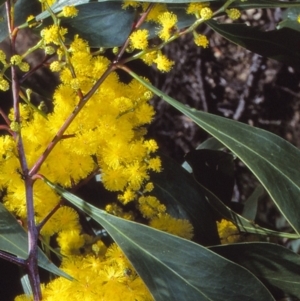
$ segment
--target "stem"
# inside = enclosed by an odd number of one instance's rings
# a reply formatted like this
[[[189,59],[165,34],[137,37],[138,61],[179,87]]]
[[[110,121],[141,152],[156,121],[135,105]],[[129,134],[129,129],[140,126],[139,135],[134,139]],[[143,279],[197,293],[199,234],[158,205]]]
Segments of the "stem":
[[[4,112],[1,107],[0,110],[0,114],[3,118],[8,126],[9,126],[11,122],[10,121],[8,117]]]
[[[27,269],[33,293],[34,301],[38,301],[41,300],[40,278],[38,272],[38,245],[37,247],[38,234],[34,218],[33,191],[33,181],[28,174],[28,169],[22,137],[20,128],[15,131],[15,138],[21,169],[25,179],[26,202],[27,212],[28,234],[28,257],[26,261]],[[14,122],[20,124],[19,95],[20,88],[16,70],[16,66],[12,65],[11,67],[12,85],[14,116]],[[12,11],[13,13],[13,1],[6,1],[6,9],[8,26],[11,42],[11,53],[13,56],[16,52],[15,45],[16,36],[18,31],[14,26]]]
[[[18,258],[9,254],[6,253],[2,251],[0,251],[0,258],[1,258],[7,261],[18,265],[23,267],[26,266],[26,261],[24,259]]]

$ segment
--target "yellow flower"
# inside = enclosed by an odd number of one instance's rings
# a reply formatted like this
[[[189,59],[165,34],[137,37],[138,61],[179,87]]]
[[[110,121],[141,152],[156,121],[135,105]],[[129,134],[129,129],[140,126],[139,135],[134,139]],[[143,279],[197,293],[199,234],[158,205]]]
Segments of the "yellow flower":
[[[50,66],[50,70],[53,72],[58,72],[60,71],[62,67],[60,62],[56,61],[55,61],[51,63]]]
[[[136,193],[130,189],[126,189],[124,193],[122,194],[124,195],[119,195],[118,198],[121,202],[125,205],[130,202],[134,200],[136,196]]]
[[[29,64],[26,62],[21,62],[19,65],[20,70],[24,72],[28,72],[30,68]]]
[[[48,44],[53,43],[56,45],[60,45],[60,37],[64,42],[64,36],[67,32],[67,29],[65,28],[59,27],[59,26],[54,24],[54,25],[49,26],[49,27],[44,29],[41,31],[41,35],[44,40],[45,44]]]
[[[26,295],[24,294],[25,295],[20,295],[15,298],[14,301],[33,301],[33,297],[31,296]]]
[[[147,149],[149,153],[157,151],[158,147],[157,142],[153,139],[148,140],[144,141],[144,144]]]
[[[133,48],[138,49],[144,50],[145,49],[148,47],[148,38],[149,34],[148,30],[144,29],[140,29],[132,33],[130,37],[130,41]]]
[[[202,2],[200,3],[189,3],[189,4],[186,11],[188,15],[189,14],[198,14],[201,10],[202,8],[207,7],[208,7],[210,3],[208,2]]]
[[[220,239],[222,244],[233,243],[240,241],[240,233],[237,227],[231,222],[224,219],[222,219],[221,222],[217,222],[217,226]]]
[[[150,222],[150,226],[159,230],[167,232],[171,234],[179,236],[186,239],[192,239],[193,235],[193,227],[189,221],[184,219],[178,219],[174,218],[167,214],[164,214],[160,216],[155,218],[153,218]]]
[[[212,10],[208,7],[205,7],[201,9],[200,14],[201,18],[204,20],[208,20],[212,18],[213,14]]]
[[[146,218],[150,219],[155,217],[160,214],[165,212],[166,208],[163,204],[161,204],[157,198],[153,196],[141,196],[138,200],[139,205],[139,209],[143,216]]]
[[[154,186],[152,182],[150,182],[146,184],[144,189],[143,193],[150,192],[154,189]]]
[[[157,22],[158,20],[159,15],[160,15],[165,12],[167,12],[167,8],[166,4],[159,3],[155,3],[151,10],[147,16],[146,21],[153,21]],[[141,4],[144,12],[148,7],[149,5],[149,3],[145,2]]]
[[[209,42],[206,36],[201,34],[198,34],[194,33],[194,41],[197,46],[200,46],[204,48],[207,48],[209,44]]]
[[[157,57],[154,61],[157,65],[157,67],[160,71],[165,72],[169,72],[174,64],[174,62],[170,60],[165,56],[163,54],[159,53]]]
[[[226,12],[229,18],[233,20],[237,20],[239,17],[240,19],[241,13],[238,9],[233,8],[231,9],[227,9]]]
[[[67,230],[63,231],[58,234],[57,241],[60,247],[60,250],[61,254],[65,255],[80,254],[80,248],[84,245],[85,241],[83,236],[80,234],[80,230],[76,229],[77,230]]]
[[[10,60],[11,64],[14,65],[19,65],[22,61],[22,57],[19,55],[13,55]]]
[[[9,82],[2,77],[1,76],[0,74],[0,90],[5,91],[9,90]]]
[[[168,12],[164,12],[158,16],[158,23],[160,23],[162,27],[163,28],[159,31],[158,35],[163,41],[167,41],[171,36],[176,24],[178,20],[176,15],[174,13]]]
[[[137,161],[132,164],[130,164],[124,169],[124,173],[130,184],[130,187],[135,190],[141,189],[140,188],[144,181],[149,179],[149,175],[148,174],[146,165]]]
[[[142,3],[140,3],[136,1],[123,1],[122,8],[123,9],[125,9],[129,7],[137,8],[142,5],[140,4]]]
[[[63,6],[62,12],[64,17],[69,17],[73,18],[73,17],[77,16],[78,12],[78,10],[74,7],[76,6],[65,6],[64,8]]]
[[[300,23],[300,15],[298,15],[297,20],[298,23]]]
[[[161,161],[159,157],[155,157],[157,158],[153,158],[149,160],[148,164],[150,169],[156,172],[160,172],[162,169],[161,165]]]
[[[127,183],[127,179],[122,173],[122,169],[109,169],[105,171],[104,171],[102,175],[102,178],[103,184],[107,190],[114,191],[120,191],[124,189]]]
[[[144,54],[141,58],[146,64],[150,66],[150,64],[151,66],[157,57],[157,51],[150,51],[152,52],[148,52]]]

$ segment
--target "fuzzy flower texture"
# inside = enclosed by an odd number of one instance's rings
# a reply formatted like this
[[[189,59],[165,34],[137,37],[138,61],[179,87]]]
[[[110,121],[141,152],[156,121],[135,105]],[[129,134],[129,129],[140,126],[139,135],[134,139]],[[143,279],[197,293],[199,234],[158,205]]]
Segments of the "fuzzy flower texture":
[[[155,153],[158,147],[154,139],[145,139],[146,127],[153,119],[155,109],[148,103],[153,94],[137,81],[133,80],[127,84],[120,82],[117,73],[113,72],[106,79],[80,112],[65,133],[65,138],[58,143],[41,167],[39,172],[52,181],[66,188],[70,188],[99,167],[102,182],[107,190],[119,192],[119,204],[115,203],[107,206],[106,210],[110,213],[129,219],[134,219],[134,214],[126,211],[123,206],[130,202],[136,202],[136,206],[151,226],[188,239],[193,236],[193,229],[189,221],[176,219],[169,215],[159,200],[149,194],[153,188],[150,178],[150,172],[161,172],[161,160]],[[153,300],[142,281],[119,249],[114,245],[107,248],[102,242],[83,233],[77,212],[68,206],[62,206],[41,229],[41,236],[46,242],[50,240],[51,236],[56,235],[60,253],[64,256],[61,268],[78,281],[71,282],[60,277],[43,286],[43,300],[135,300],[142,301]],[[53,98],[53,112],[49,113],[46,118],[27,104],[20,104],[21,123],[11,122],[10,126],[12,130],[21,132],[27,161],[30,169],[42,154],[64,122],[71,114],[79,102],[78,89],[85,95],[108,68],[110,61],[103,56],[93,56],[87,43],[76,35],[68,50],[68,63],[65,62],[64,48],[61,44],[68,30],[52,25],[42,31],[43,49],[56,45],[59,60],[53,63],[53,71],[59,71],[61,84],[56,88]],[[20,173],[20,165],[15,142],[12,136],[3,134],[0,138],[0,189],[5,193],[3,199],[4,205],[20,219],[26,228],[26,202],[24,182]],[[34,184],[34,204],[36,223],[41,222],[60,200],[58,195],[40,180]],[[32,300],[24,296],[18,296],[16,300]],[[72,65],[75,76],[71,73],[68,64]],[[20,63],[17,56],[12,63]],[[13,110],[8,117],[13,121]]]

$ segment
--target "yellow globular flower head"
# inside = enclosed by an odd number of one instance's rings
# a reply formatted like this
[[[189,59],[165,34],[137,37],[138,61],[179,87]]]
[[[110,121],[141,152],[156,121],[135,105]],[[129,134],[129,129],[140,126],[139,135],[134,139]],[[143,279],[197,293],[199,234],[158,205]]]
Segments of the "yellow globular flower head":
[[[51,55],[55,53],[55,49],[51,46],[45,46],[44,48],[45,54]]]
[[[154,171],[155,172],[160,172],[162,170],[161,161],[159,157],[157,157],[149,159],[148,164],[150,169]]]
[[[169,72],[174,64],[174,62],[170,60],[164,55],[160,52],[159,52],[156,59],[153,61],[156,63],[158,70],[162,71],[163,72]]]
[[[158,20],[158,18],[162,13],[167,12],[167,8],[166,4],[159,3],[155,3],[151,10],[150,11],[146,18],[146,21],[153,21],[157,22]],[[149,3],[145,2],[142,4],[143,11],[147,11],[145,10],[149,7]]]
[[[19,55],[13,55],[10,60],[11,64],[14,65],[19,65],[22,61],[22,57]]]
[[[150,221],[150,226],[153,226],[152,227],[169,233],[187,239],[192,239],[193,235],[193,227],[189,221],[185,219],[178,219],[174,218],[168,214],[163,214],[159,216],[154,218]]]
[[[154,189],[154,186],[152,182],[148,182],[145,186],[143,193],[150,192]]]
[[[297,18],[297,22],[300,23],[300,15],[298,15]]]
[[[70,229],[72,230],[67,230],[59,232],[57,239],[57,241],[60,247],[60,250],[61,254],[66,255],[70,255],[74,254],[75,255],[79,255],[80,253],[80,248],[84,246],[85,241],[84,237],[81,233],[80,235],[80,230],[76,229]]]
[[[222,244],[225,244],[239,242],[240,240],[240,233],[237,227],[231,222],[227,220],[223,219],[219,222],[217,222],[217,227],[220,239]]]
[[[121,202],[125,205],[130,202],[134,200],[136,196],[136,193],[132,190],[128,188],[129,189],[126,189],[124,193],[122,194],[124,195],[119,195],[118,198]]]
[[[231,20],[237,20],[239,17],[240,19],[241,13],[238,9],[234,8],[230,8],[232,9],[227,9],[226,12],[228,16]]]
[[[196,45],[204,48],[207,48],[209,44],[209,42],[206,36],[201,34],[198,34],[194,32],[194,41]]]
[[[144,217],[149,219],[153,218],[166,211],[166,209],[165,205],[161,204],[157,198],[153,196],[142,196],[138,199],[139,209],[140,211]]]
[[[6,55],[4,51],[0,49],[0,62],[5,65],[6,64],[6,60],[5,62],[6,58]]]
[[[144,141],[144,145],[145,145],[149,153],[154,152],[158,150],[158,146],[156,141],[153,139],[148,140]]]
[[[208,7],[210,3],[208,2],[200,2],[202,3],[192,2],[194,3],[189,3],[187,8],[186,10],[187,14],[199,14],[202,8],[203,9],[204,7]]]
[[[208,7],[205,7],[200,10],[200,15],[203,20],[208,20],[212,18],[213,14],[212,10]]]
[[[9,82],[6,80],[0,75],[0,90],[5,91],[9,90]]]
[[[61,63],[57,61],[55,61],[51,63],[50,66],[50,70],[53,72],[57,72],[61,71],[62,67]]]
[[[148,30],[144,29],[139,29],[131,34],[130,39],[131,44],[133,48],[138,49],[145,50],[148,46],[148,38],[149,34]]]
[[[20,70],[24,72],[28,72],[30,68],[29,64],[26,62],[22,62],[18,65],[20,69]]]
[[[141,58],[144,62],[145,63],[150,66],[152,65],[157,57],[158,52],[156,51],[152,51],[145,53]]]
[[[78,10],[74,7],[76,6],[65,6],[64,8],[63,6],[62,12],[64,17],[69,17],[73,18],[73,17],[77,16],[78,12]]]
[[[162,27],[160,31],[158,32],[158,36],[164,41],[166,41],[171,37],[173,29],[175,29],[176,24],[178,21],[177,17],[174,13],[168,12],[164,12],[158,16],[157,21]]]
[[[41,31],[41,35],[45,43],[46,44],[50,44],[52,43],[56,45],[60,45],[60,37],[64,42],[64,36],[67,32],[67,29],[65,28],[59,27],[59,26],[55,24],[46,28]]]

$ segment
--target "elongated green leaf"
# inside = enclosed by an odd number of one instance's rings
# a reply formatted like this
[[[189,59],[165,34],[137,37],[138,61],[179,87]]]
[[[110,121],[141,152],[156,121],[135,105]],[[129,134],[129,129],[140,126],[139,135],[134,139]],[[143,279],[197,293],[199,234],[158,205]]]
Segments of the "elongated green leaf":
[[[249,220],[255,220],[257,213],[258,202],[261,197],[265,194],[265,192],[264,188],[260,185],[258,185],[248,199],[245,201],[242,216],[248,219]]]
[[[0,250],[10,253],[25,260],[28,256],[28,241],[27,234],[11,213],[0,203]],[[48,271],[52,273],[70,280],[74,279],[73,278],[61,270],[52,263],[40,249],[38,251],[38,265]]]
[[[55,13],[59,12],[66,6],[76,6],[91,2],[89,1],[91,0],[59,0],[61,1],[57,1],[51,6],[51,10]],[[50,14],[47,10],[43,12],[36,16],[36,20],[42,20],[50,16]]]
[[[224,145],[219,141],[213,137],[210,137],[199,145],[198,145],[196,149],[205,149],[216,150],[220,150],[224,149]]]
[[[272,236],[296,239],[300,238],[299,234],[280,232],[261,227],[259,225],[255,224],[253,220],[249,220],[238,214],[232,210],[228,207],[212,193],[203,187],[207,197],[208,202],[211,206],[221,217],[231,221],[236,225],[241,232],[256,234],[267,236]]]
[[[164,204],[166,205],[168,213],[172,215],[173,217],[187,219],[191,222],[194,228],[194,239],[195,241],[204,245],[215,245],[220,243],[217,231],[215,219],[213,219],[212,210],[206,200],[205,195],[191,175],[172,159],[160,154],[163,168],[162,172],[151,175],[151,180],[154,184],[154,189],[152,193]]]
[[[242,244],[235,244],[211,247],[210,249],[224,257],[246,268],[259,278],[275,296],[277,300],[284,297],[287,294],[293,297],[300,297],[300,277],[299,273],[300,267],[300,256],[289,250],[279,245],[267,243],[244,243]]]
[[[283,28],[279,30],[274,30],[265,32],[253,27],[248,26],[245,24],[221,24],[211,19],[210,21],[206,22],[212,29],[228,40],[260,55],[286,63],[298,69],[300,65],[300,54],[298,50],[300,42],[300,37],[299,32],[289,28]]]
[[[148,287],[156,301],[165,301],[169,300],[176,301],[206,301],[210,300],[219,301],[227,300],[236,301],[274,301],[273,297],[259,281],[247,270],[217,255],[206,248],[189,241],[151,228],[140,224],[113,216],[85,202],[79,198],[45,179],[47,184],[78,208],[82,210],[105,228],[120,247],[131,262]]]
[[[68,36],[71,38],[77,34],[89,42],[89,46],[94,47],[113,47],[122,45],[125,41],[129,34],[133,25],[134,19],[134,10],[129,8],[125,10],[121,8],[121,4],[116,2],[103,2],[101,3],[93,2],[78,6],[79,13],[77,17],[70,19],[64,19],[61,25],[68,28]]]
[[[299,235],[300,230],[300,203],[299,199],[300,191],[300,151],[295,147],[283,139],[269,132],[242,123],[189,108],[165,94],[135,74],[124,68],[125,72],[126,71],[152,91],[181,112],[192,119],[198,125],[216,138],[242,160],[259,180],[274,201],[278,208]]]

